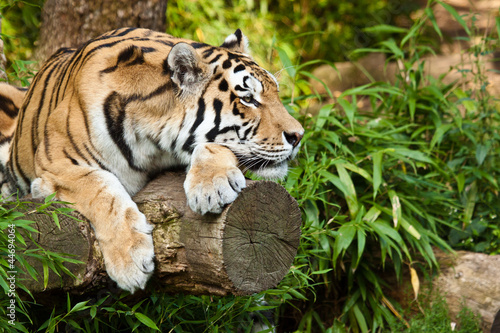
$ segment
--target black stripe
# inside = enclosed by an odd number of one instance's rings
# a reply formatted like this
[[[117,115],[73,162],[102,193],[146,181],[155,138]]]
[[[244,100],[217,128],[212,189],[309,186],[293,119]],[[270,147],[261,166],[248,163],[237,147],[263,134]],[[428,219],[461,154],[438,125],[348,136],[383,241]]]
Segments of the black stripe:
[[[8,136],[4,136],[4,135],[0,133],[0,146],[4,144],[5,143],[9,143],[11,141],[12,137]]]
[[[237,97],[231,90],[230,99],[230,103],[232,104]]]
[[[259,127],[261,123],[260,119],[259,121],[256,126],[255,126],[253,131],[252,136],[255,136]]]
[[[108,132],[111,137],[128,163],[130,168],[136,171],[143,171],[142,169],[135,165],[132,151],[129,145],[127,144],[124,133],[124,123],[126,114],[122,100],[117,92],[112,92],[106,99],[103,106]]]
[[[216,48],[211,47],[213,48],[206,49],[208,50],[203,51],[203,58],[205,58],[205,59],[211,56],[213,53],[215,49]]]
[[[218,61],[222,55],[223,54],[219,54],[213,58],[209,63],[212,64]]]
[[[243,36],[242,31],[238,28],[235,32],[234,34],[237,38],[238,44],[241,44]]]
[[[22,180],[28,189],[31,183],[31,181],[30,180],[22,169],[21,166],[19,159],[19,155],[17,154],[16,153],[15,160],[15,164],[17,171],[15,173],[12,167],[12,175],[11,173],[12,178],[17,178],[12,180],[15,181],[15,184],[19,184],[19,180],[18,182],[17,177],[18,173],[21,176]],[[26,194],[20,187],[19,189],[22,195]]]
[[[246,140],[248,136],[248,135],[252,129],[252,127],[249,127],[249,128],[245,130],[242,140]]]
[[[218,132],[219,135],[222,134],[232,131],[235,131],[238,136],[239,129],[240,131],[240,126],[236,125],[231,125],[233,126],[228,126],[221,129]]]
[[[219,129],[221,121],[221,113],[223,105],[222,101],[216,98],[215,98],[213,103],[214,111],[215,111],[214,126],[206,135],[206,138],[208,142],[214,142],[216,137],[218,134]]]
[[[238,104],[236,102],[233,107],[233,115],[236,115],[234,116],[239,115],[242,119],[244,118],[244,114],[240,112],[238,108]]]
[[[71,157],[66,150],[67,149],[63,149],[63,151],[65,155],[72,163],[72,164],[77,165],[79,165],[78,161]]]
[[[192,47],[196,49],[205,47],[209,47],[210,46],[204,43],[194,42],[190,44]]]
[[[19,110],[15,105],[10,98],[8,98],[5,96],[0,95],[0,110],[2,110],[8,117],[12,119],[17,117]]]
[[[84,143],[83,145],[86,151],[91,157],[99,166],[102,170],[109,171],[108,168],[101,163],[100,159],[99,159],[95,156],[87,145],[87,144]],[[91,165],[90,162],[89,165]],[[94,146],[93,148],[95,149]]]
[[[92,164],[84,155],[79,148],[76,142],[74,141],[73,136],[71,133],[69,125],[70,124],[69,119],[70,112],[69,114],[68,112],[68,117],[66,125],[66,132],[68,139],[69,139],[73,149],[79,157],[83,159],[90,167]],[[48,149],[47,146],[46,149]]]
[[[223,78],[219,84],[219,90],[225,92],[227,91],[229,87],[228,86],[228,82],[224,79]]]
[[[246,69],[246,66],[242,64],[239,64],[239,65],[235,67],[233,72],[236,73],[242,71]]]
[[[195,132],[196,130],[203,121],[204,119],[204,115],[206,107],[205,104],[203,97],[200,97],[199,101],[198,102],[198,108],[196,118],[192,126],[189,131],[190,135],[184,144],[182,148],[183,150],[188,152],[192,152],[194,148],[193,146],[195,138]]]
[[[222,65],[223,68],[226,69],[227,69],[231,67],[231,61],[232,60],[228,59],[224,61]]]
[[[31,135],[32,155],[33,155],[40,141],[39,137],[40,133],[39,128],[40,130],[39,124],[40,116],[44,108],[45,100],[46,96],[48,93],[48,87],[50,83],[51,78],[55,71],[58,69],[62,62],[55,62],[49,65],[53,66],[45,68],[42,75],[45,75],[45,80],[44,80],[40,95],[40,99],[37,106],[37,110],[34,115],[32,120],[31,129]],[[48,113],[46,119],[50,116],[51,111],[50,104],[48,108]],[[53,91],[49,92],[49,94],[51,97],[49,104],[52,100],[53,95]],[[46,125],[44,128],[44,135],[46,135],[45,131],[47,130]]]

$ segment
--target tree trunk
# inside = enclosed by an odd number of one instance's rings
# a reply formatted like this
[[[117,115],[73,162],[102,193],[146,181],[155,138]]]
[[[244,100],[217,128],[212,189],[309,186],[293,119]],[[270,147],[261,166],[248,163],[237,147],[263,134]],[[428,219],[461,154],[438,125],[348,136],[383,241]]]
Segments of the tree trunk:
[[[41,61],[45,60],[61,47],[76,47],[90,39],[96,37],[105,32],[122,27],[139,27],[164,32],[166,28],[166,16],[167,0],[140,0],[136,1],[120,0],[105,0],[99,1],[77,0],[47,0],[44,5],[42,13],[42,24],[40,28],[40,35],[37,47],[36,58]]]
[[[227,206],[221,214],[209,214],[202,216],[191,211],[187,206],[183,186],[185,174],[170,172],[151,182],[133,198],[140,209],[155,226],[153,233],[156,259],[156,268],[152,285],[159,290],[178,293],[224,295],[231,294],[240,295],[249,294],[275,287],[289,270],[299,245],[301,216],[297,203],[282,186],[270,181],[249,182],[233,204]],[[69,218],[60,218],[61,230],[56,227],[49,215],[33,214],[26,219],[34,220],[40,232],[37,243],[47,250],[72,254],[85,264],[64,264],[77,277],[76,281],[66,275],[62,280],[52,272],[46,290],[82,293],[112,285],[105,272],[102,256],[89,223],[85,221],[77,222]],[[26,284],[29,290],[36,293],[44,290],[42,279],[38,282],[30,279]],[[41,263],[31,261],[41,273]]]

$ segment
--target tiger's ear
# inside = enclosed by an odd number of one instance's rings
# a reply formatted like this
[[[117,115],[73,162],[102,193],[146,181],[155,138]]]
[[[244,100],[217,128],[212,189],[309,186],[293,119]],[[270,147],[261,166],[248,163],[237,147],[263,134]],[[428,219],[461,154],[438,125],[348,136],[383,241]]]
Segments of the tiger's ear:
[[[247,38],[241,31],[242,30],[238,29],[235,32],[227,37],[221,47],[228,49],[230,51],[243,53],[249,55],[248,39]]]
[[[174,45],[171,50],[167,58],[168,67],[170,71],[172,80],[181,88],[183,94],[197,91],[207,82],[211,72],[208,67],[209,67],[206,63],[202,61],[195,49],[189,44],[181,42]]]

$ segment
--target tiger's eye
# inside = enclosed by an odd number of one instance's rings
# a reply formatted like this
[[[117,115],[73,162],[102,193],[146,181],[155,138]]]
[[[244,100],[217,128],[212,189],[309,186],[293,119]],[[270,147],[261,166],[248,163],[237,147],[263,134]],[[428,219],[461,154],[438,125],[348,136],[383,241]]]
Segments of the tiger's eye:
[[[245,95],[247,96],[243,96],[242,99],[244,102],[248,103],[252,103],[253,99],[254,98],[250,95]]]

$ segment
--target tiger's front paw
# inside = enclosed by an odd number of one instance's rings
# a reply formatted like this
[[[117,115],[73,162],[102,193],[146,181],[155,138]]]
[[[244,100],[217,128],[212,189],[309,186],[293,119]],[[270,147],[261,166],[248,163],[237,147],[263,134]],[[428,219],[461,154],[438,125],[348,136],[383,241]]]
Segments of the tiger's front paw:
[[[153,226],[147,223],[142,215],[142,219],[131,228],[125,228],[121,230],[117,230],[115,237],[105,242],[100,242],[108,275],[117,283],[119,287],[132,293],[138,289],[144,289],[148,280],[153,273],[154,269],[154,249],[152,235]]]
[[[229,149],[215,144],[207,144],[198,147],[194,150],[192,164],[184,183],[184,187],[189,207],[194,211],[200,214],[213,213],[221,213],[224,207],[235,200],[242,189],[246,187],[245,177],[238,167],[236,158]]]

